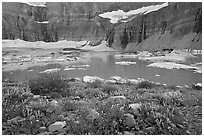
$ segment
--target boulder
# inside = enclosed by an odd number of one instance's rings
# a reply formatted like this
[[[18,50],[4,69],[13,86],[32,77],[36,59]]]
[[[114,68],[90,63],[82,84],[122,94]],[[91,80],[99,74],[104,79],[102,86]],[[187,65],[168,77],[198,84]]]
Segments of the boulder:
[[[89,112],[89,113],[86,117],[87,120],[92,121],[95,119],[96,119],[100,118],[100,114],[94,109],[90,109]]]
[[[51,106],[58,106],[58,101],[54,100],[53,99],[50,103]]]
[[[147,51],[141,51],[143,52],[139,52],[138,55],[140,57],[148,57],[152,56],[152,53],[151,53]]]
[[[52,132],[57,131],[61,129],[66,126],[66,122],[65,121],[61,122],[62,121],[58,121],[54,123],[49,126],[49,132]]]
[[[135,135],[135,134],[128,131],[124,131],[124,135]]]
[[[128,82],[126,80],[118,76],[112,76],[111,79],[115,80],[115,83],[119,83],[122,84]]]
[[[93,76],[84,76],[82,80],[83,82],[88,83],[86,82],[92,83],[98,80],[98,81],[105,82],[105,80],[99,77]]]
[[[111,84],[115,84],[117,82],[114,80],[106,80],[105,83]]]
[[[36,100],[40,98],[40,95],[35,95],[34,94],[33,99],[37,99]]]
[[[45,132],[46,131],[46,127],[40,127],[40,132]]]
[[[57,120],[62,121],[67,119],[61,114],[62,115],[58,115],[57,118]]]
[[[129,108],[135,112],[137,112],[139,108],[140,109],[142,105],[141,103],[135,103],[133,104],[129,104]]]
[[[201,88],[202,88],[202,83],[196,83],[195,86],[197,86]]]
[[[56,113],[54,114],[61,114],[63,110],[62,111],[62,106],[60,106],[58,102],[56,100],[52,100],[51,103],[50,101],[46,108],[46,112],[50,113],[50,114],[54,112]]]
[[[132,84],[138,84],[140,81],[136,79],[128,79],[128,82]]]
[[[127,126],[129,128],[131,128],[135,126],[136,122],[133,115],[128,113],[129,114],[124,114],[124,119],[123,124]]]

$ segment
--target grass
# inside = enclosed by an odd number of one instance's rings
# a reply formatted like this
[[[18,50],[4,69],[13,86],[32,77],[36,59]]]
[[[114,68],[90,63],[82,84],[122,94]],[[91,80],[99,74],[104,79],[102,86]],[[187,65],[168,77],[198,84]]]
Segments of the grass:
[[[202,90],[192,89],[183,89],[171,87],[158,86],[149,82],[142,82],[135,86],[122,84],[120,85],[116,84],[94,83],[93,84],[87,83],[70,81],[68,82],[59,76],[49,75],[51,76],[41,77],[32,80],[27,83],[19,83],[17,84],[11,81],[3,81],[2,90],[2,135],[20,135],[24,134],[29,135],[56,135],[61,134],[65,135],[69,134],[80,135],[123,135],[127,134],[142,135],[202,135]],[[53,132],[49,132],[48,126],[57,121],[65,121],[66,125],[63,129]],[[142,104],[137,108],[130,108],[129,104]],[[113,99],[112,96],[119,96]],[[36,98],[35,94],[40,96]]]
[[[154,83],[147,81],[143,81],[139,83],[138,82],[137,88],[141,88],[150,89],[156,86]]]
[[[102,84],[102,82],[98,80],[95,81],[91,83],[88,83],[88,87],[95,88],[100,88]]]
[[[103,84],[102,91],[105,93],[110,94],[112,92],[117,91],[117,87],[112,85],[106,84],[104,86]]]
[[[51,74],[43,74],[39,75],[39,77],[35,79],[29,80],[28,84],[32,93],[36,95],[51,95],[52,98],[59,98],[61,96],[66,96],[67,93],[68,95],[68,87],[69,87],[68,83],[64,80],[62,76],[61,76],[57,73],[53,73]]]

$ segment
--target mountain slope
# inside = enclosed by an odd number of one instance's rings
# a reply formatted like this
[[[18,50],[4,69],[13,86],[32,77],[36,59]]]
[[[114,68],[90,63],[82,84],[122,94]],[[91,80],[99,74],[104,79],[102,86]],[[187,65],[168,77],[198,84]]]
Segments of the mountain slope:
[[[52,42],[66,39],[67,40],[89,40],[94,45],[103,40],[107,40],[110,47],[119,50],[133,51],[140,50],[153,50],[167,48],[190,48],[201,49],[202,45],[201,37],[202,37],[202,3],[155,3],[139,2],[131,3],[125,2],[119,3],[79,2],[75,3],[73,2],[45,3],[45,6],[32,6],[32,4],[20,3],[2,2],[2,35],[3,39],[14,39],[19,38],[28,41],[39,41]],[[117,21],[111,23],[111,19],[104,16],[108,13],[117,13],[119,10],[122,14],[114,15]]]

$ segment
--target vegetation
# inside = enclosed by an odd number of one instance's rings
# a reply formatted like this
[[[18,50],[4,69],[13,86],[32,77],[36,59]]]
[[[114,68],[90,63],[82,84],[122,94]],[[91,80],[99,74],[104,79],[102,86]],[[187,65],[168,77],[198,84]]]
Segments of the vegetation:
[[[137,86],[137,88],[143,88],[150,89],[156,86],[154,83],[147,81],[144,81],[140,82]]]
[[[29,80],[28,84],[30,88],[31,92],[32,93],[36,95],[51,95],[53,98],[58,97],[62,95],[62,96],[68,94],[69,91],[68,90],[69,84],[65,81],[63,77],[56,73],[51,73],[53,74],[41,74],[38,78]]]
[[[36,79],[34,79],[24,83],[16,83],[13,81],[3,80],[2,91],[2,133],[5,135],[21,135],[19,134],[35,135],[39,134],[44,135],[63,135],[67,134],[88,135],[162,135],[187,135],[202,134],[202,91],[200,90],[189,88],[177,88],[161,86],[148,82],[142,82],[136,85],[120,84],[111,84],[95,82],[91,84],[78,81],[68,81],[58,75],[43,75]],[[51,131],[49,126],[56,122],[65,122],[65,124],[62,128]]]

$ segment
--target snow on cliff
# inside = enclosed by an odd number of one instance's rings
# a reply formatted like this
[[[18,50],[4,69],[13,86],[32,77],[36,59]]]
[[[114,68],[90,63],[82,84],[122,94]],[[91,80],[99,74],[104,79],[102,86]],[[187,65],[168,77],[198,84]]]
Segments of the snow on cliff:
[[[135,10],[131,10],[127,12],[125,12],[122,10],[114,11],[110,12],[106,12],[102,14],[99,14],[100,17],[106,18],[110,19],[110,22],[114,24],[118,22],[119,21],[126,22],[130,20],[128,20],[131,16],[139,14],[146,14],[151,12],[156,11],[164,7],[168,6],[168,3],[164,3],[162,4],[154,5],[140,8]]]
[[[21,3],[25,3],[31,6],[45,7],[46,7],[45,2],[23,2]]]

